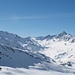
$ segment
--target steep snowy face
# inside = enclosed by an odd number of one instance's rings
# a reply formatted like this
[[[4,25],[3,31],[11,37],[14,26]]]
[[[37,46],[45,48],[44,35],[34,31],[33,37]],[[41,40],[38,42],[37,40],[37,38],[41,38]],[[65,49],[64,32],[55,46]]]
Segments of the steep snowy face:
[[[18,35],[6,32],[0,31],[0,43],[3,44],[7,45],[11,47],[14,47],[19,48],[17,47],[21,48],[22,48],[22,47],[19,42],[24,43],[26,43],[24,39],[23,41],[23,38],[19,37]]]
[[[1,44],[0,44],[0,66],[6,66],[16,68],[28,68],[26,69],[32,68],[36,69],[40,69],[44,70],[42,69],[47,70],[48,68],[48,70],[52,68],[54,70],[55,70],[54,67],[56,68],[57,67],[61,67],[57,65],[56,65],[54,60],[48,57],[43,54],[29,51],[29,50],[17,49]],[[59,71],[61,70],[56,70]]]
[[[0,43],[14,48],[26,49],[31,50],[39,50],[44,48],[39,44],[31,39],[31,37],[29,38],[30,37],[25,38],[21,38],[21,37],[15,34],[10,33],[2,31],[0,31]]]
[[[67,33],[64,31],[62,32],[59,34],[58,34],[57,38],[63,37],[64,36],[68,34],[69,33]]]
[[[40,51],[40,52],[49,57],[50,57],[56,61],[56,63],[70,68],[74,68],[75,70],[75,36],[71,36],[73,35],[67,33],[63,31],[63,32],[57,35],[52,36],[48,36],[48,37],[42,40],[35,39],[35,41],[36,41],[41,45],[44,47],[45,47],[45,49]]]
[[[41,67],[42,63],[43,65],[43,62],[48,63],[54,63],[54,60],[40,53],[37,53],[37,50],[39,50],[43,48],[42,46],[35,41],[30,37],[24,38],[22,38],[17,35],[6,32],[0,31],[0,66],[4,66],[15,67],[20,67],[29,68],[31,65],[31,67],[34,66],[36,67],[39,63]]]
[[[62,41],[67,41],[74,42],[75,41],[75,37],[70,34],[69,34],[64,31],[63,32],[55,36],[57,37],[54,38],[59,39],[59,41],[64,40]]]
[[[4,66],[15,67],[20,67],[18,68],[22,67],[27,68],[30,66],[34,66],[36,64],[41,62],[41,60],[37,59],[31,56],[34,56],[29,54],[31,53],[29,52],[23,51],[20,49],[15,49],[4,45],[0,44],[0,66]]]

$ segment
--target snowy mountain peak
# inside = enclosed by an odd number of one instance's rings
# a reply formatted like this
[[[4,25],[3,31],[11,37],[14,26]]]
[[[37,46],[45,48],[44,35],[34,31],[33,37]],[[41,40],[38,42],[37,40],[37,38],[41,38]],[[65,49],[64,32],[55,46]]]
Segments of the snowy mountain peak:
[[[75,36],[71,35],[72,34],[67,33],[64,31],[62,32],[54,37],[56,38],[54,39],[58,39],[59,41],[63,41],[61,40],[71,42],[73,43],[75,40]]]
[[[67,35],[69,34],[64,31],[62,32],[59,34],[58,33],[58,38],[62,37],[63,36]]]
[[[66,35],[67,35],[67,32],[64,31],[59,34]]]

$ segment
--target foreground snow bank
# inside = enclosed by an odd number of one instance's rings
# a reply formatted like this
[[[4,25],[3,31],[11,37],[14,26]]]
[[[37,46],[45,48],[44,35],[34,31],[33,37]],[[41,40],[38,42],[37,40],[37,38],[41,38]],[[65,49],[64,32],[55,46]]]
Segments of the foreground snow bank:
[[[0,71],[0,75],[75,75],[75,74],[71,73],[64,73],[53,71],[47,71],[34,69],[30,69],[20,68],[15,68],[5,67],[1,66],[2,69]]]

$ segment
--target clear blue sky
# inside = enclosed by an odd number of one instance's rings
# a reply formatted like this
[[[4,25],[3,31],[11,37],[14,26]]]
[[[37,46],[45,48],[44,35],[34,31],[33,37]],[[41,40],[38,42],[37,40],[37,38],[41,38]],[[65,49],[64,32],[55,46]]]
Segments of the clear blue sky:
[[[54,34],[57,34],[63,31],[65,31],[72,34],[75,34],[75,0],[0,0],[0,30],[5,31],[6,31],[17,34],[23,37],[30,36],[34,37],[35,36],[45,35],[52,34],[50,35]]]

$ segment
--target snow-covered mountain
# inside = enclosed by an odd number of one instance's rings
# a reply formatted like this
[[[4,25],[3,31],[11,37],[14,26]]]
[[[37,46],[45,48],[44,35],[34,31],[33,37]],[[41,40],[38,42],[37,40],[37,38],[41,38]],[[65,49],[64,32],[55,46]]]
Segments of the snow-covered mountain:
[[[15,34],[10,33],[2,31],[0,31],[0,43],[4,44],[8,46],[16,48],[25,49],[35,50],[39,50],[39,48],[42,48],[41,45],[40,45],[32,40],[30,39],[32,38],[27,37],[29,38],[22,38],[19,36]]]
[[[37,53],[36,50],[39,51],[37,50],[44,49],[42,46],[30,38],[29,37],[25,38],[22,38],[17,35],[11,33],[0,31],[0,65],[2,66],[17,67],[22,67],[29,68],[27,67],[32,66],[36,64],[37,62],[37,64],[45,61],[46,62],[51,63],[49,62],[54,62],[52,59],[40,53]]]
[[[49,35],[45,37],[41,37],[44,39],[40,39],[40,37],[36,38],[35,37],[35,41],[37,41],[41,46],[46,47],[44,50],[38,51],[46,55],[47,56],[53,58],[51,59],[55,59],[53,60],[57,62],[56,63],[70,68],[74,68],[75,70],[75,36],[72,35],[67,33],[64,31],[63,32],[57,35],[53,35],[51,36]]]
[[[1,67],[4,66],[16,68],[16,67],[19,68],[28,68],[26,69],[30,68],[32,69],[51,70],[61,72],[66,72],[64,73],[71,72],[75,73],[75,47],[74,48],[75,42],[75,36],[72,35],[67,33],[64,31],[61,33],[57,35],[51,35],[36,37],[35,38],[29,37],[23,38],[15,34],[10,33],[2,31],[0,31],[0,65]]]

